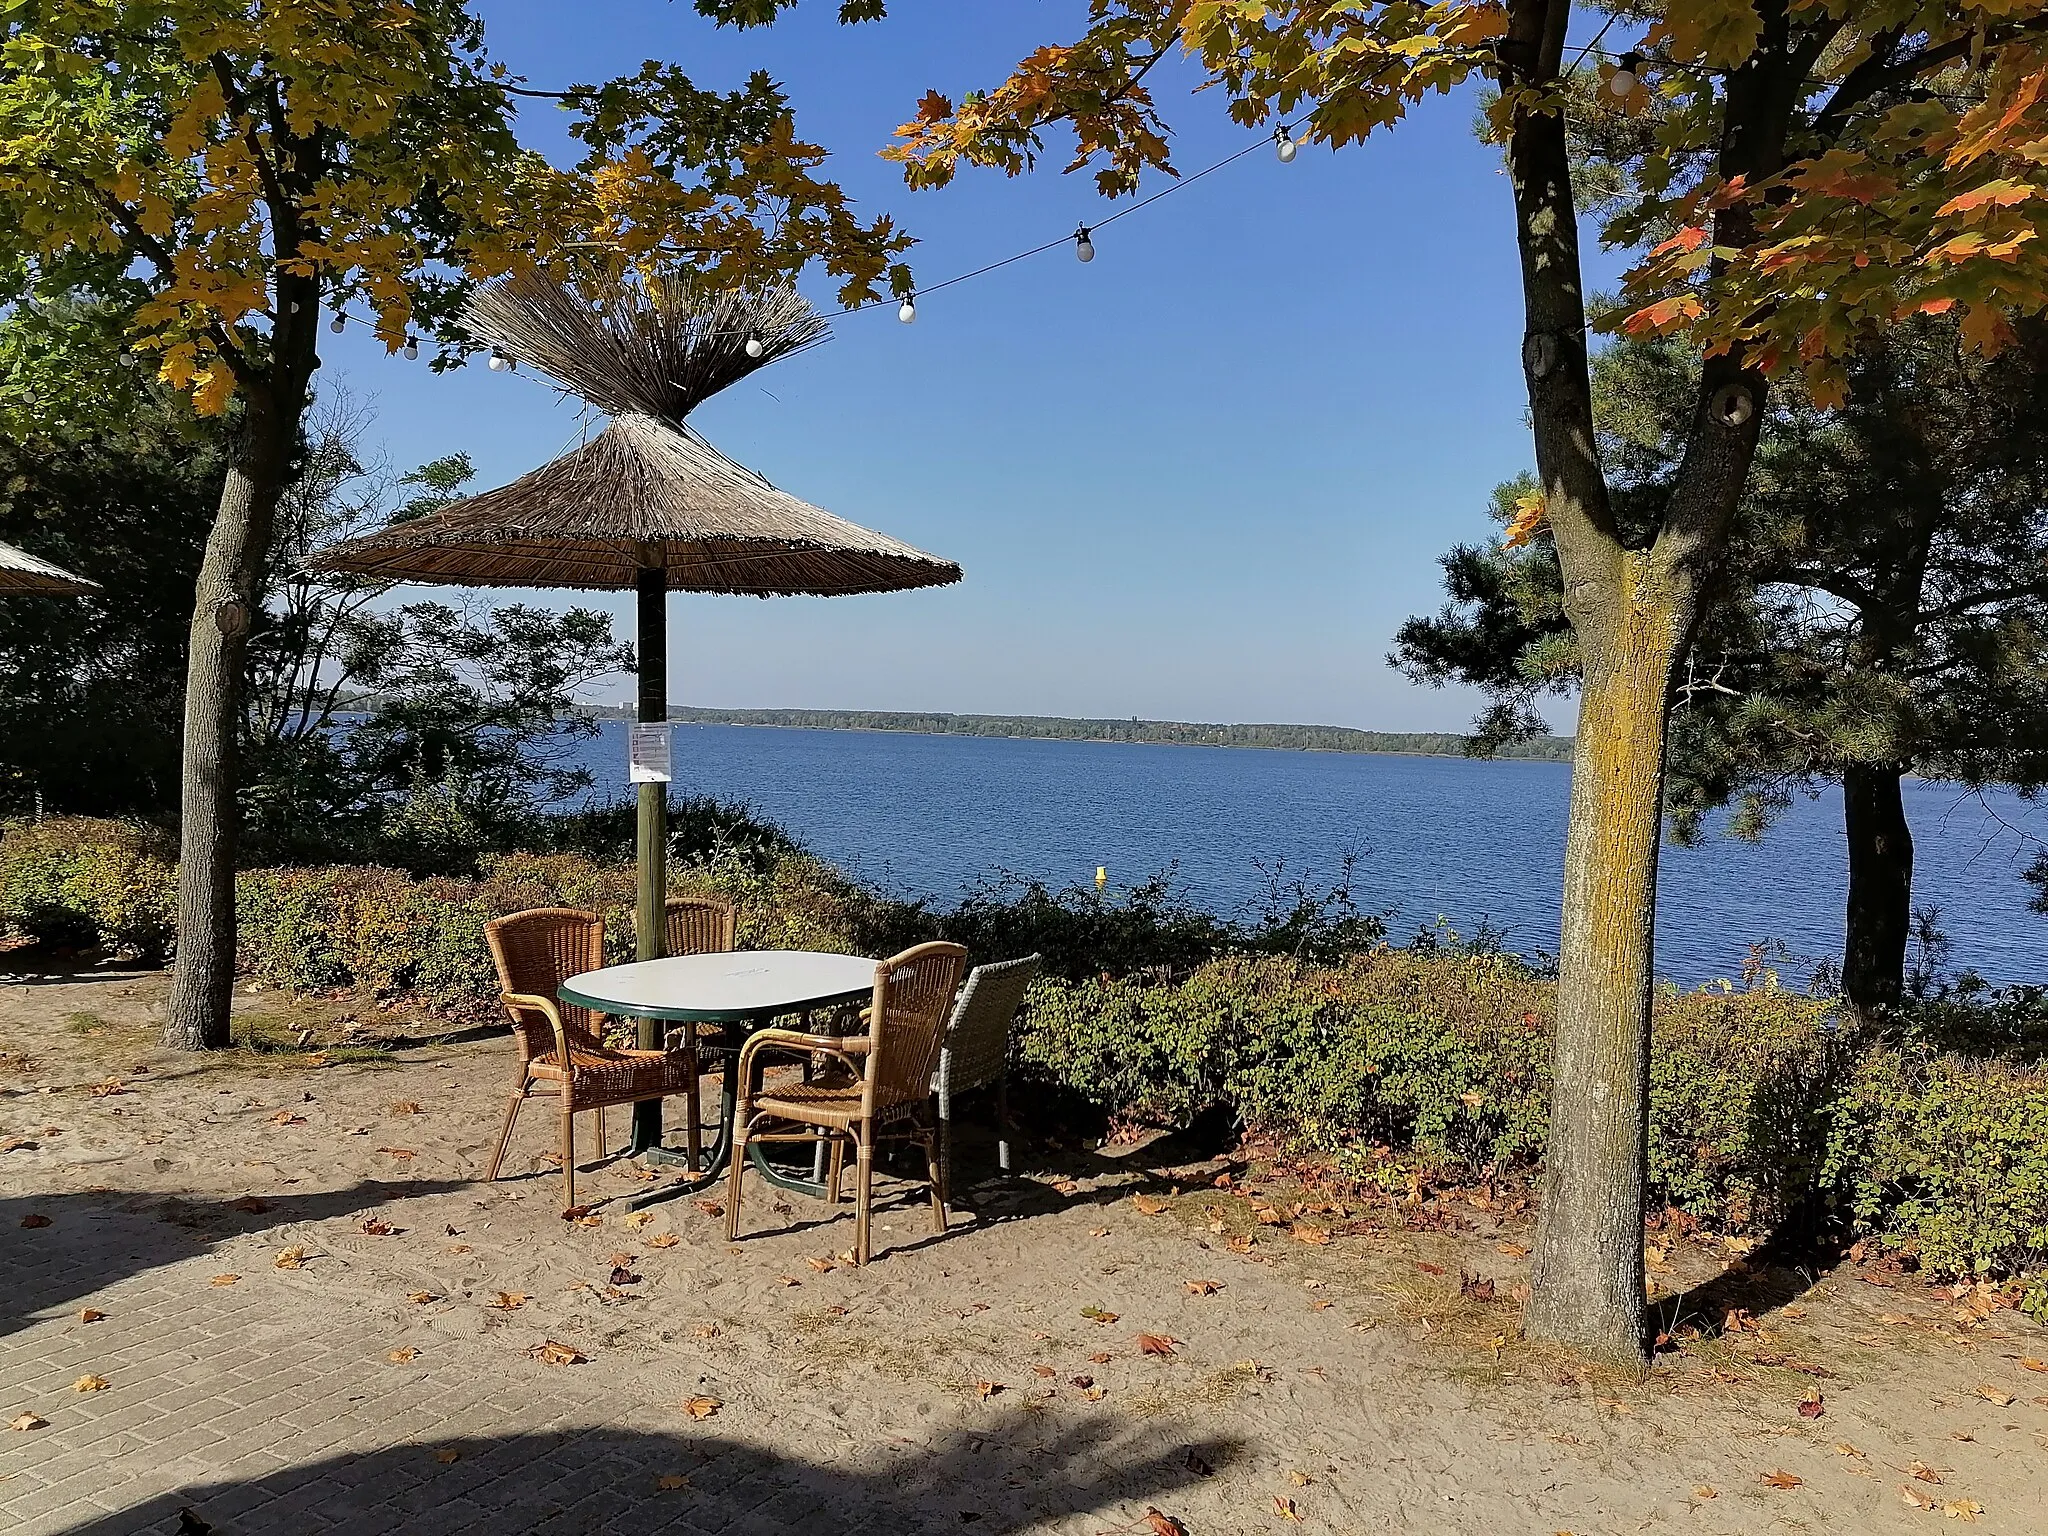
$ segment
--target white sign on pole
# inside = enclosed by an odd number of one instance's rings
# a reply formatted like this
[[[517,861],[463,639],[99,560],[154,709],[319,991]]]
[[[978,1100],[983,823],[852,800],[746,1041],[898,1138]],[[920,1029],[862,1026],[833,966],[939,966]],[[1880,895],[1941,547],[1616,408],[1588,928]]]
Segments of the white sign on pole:
[[[629,783],[667,783],[672,781],[671,727],[664,723],[633,723],[629,729]]]

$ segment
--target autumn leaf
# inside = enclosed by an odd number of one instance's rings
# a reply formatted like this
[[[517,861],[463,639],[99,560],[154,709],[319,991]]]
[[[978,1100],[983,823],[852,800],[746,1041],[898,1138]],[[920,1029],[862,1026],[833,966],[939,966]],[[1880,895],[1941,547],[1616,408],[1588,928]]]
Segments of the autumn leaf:
[[[1144,1516],[1147,1529],[1155,1536],[1188,1536],[1187,1528],[1178,1519],[1165,1515],[1155,1507],[1148,1507]]]
[[[720,1332],[718,1325],[709,1323],[694,1325],[691,1331],[691,1336],[696,1339],[707,1340],[717,1337]]]
[[[1088,1357],[1091,1362],[1099,1365],[1108,1363],[1113,1357],[1109,1352],[1095,1352]]]
[[[1497,1251],[1510,1258],[1519,1260],[1529,1255],[1530,1249],[1523,1245],[1507,1241],[1503,1241],[1495,1244]]]
[[[9,1429],[16,1432],[27,1432],[46,1427],[48,1421],[31,1411],[24,1411],[9,1422]]]
[[[52,1225],[52,1219],[44,1214],[31,1212],[23,1216],[19,1224],[23,1229],[35,1229],[46,1228]]]
[[[588,1357],[573,1346],[547,1338],[527,1351],[531,1357],[551,1366],[565,1366],[587,1362]]]
[[[280,1251],[273,1260],[274,1267],[280,1270],[294,1270],[302,1268],[308,1256],[302,1245],[291,1245]]]
[[[507,1311],[519,1309],[530,1299],[528,1293],[501,1291],[497,1292],[494,1300],[488,1305],[495,1309]]]
[[[802,1283],[796,1276],[786,1275],[775,1275],[775,1283],[785,1288],[795,1288],[800,1287]]]
[[[378,1218],[368,1218],[361,1222],[360,1228],[363,1233],[374,1236],[401,1235],[404,1229],[394,1227]]]
[[[724,1216],[724,1205],[715,1200],[707,1199],[699,1199],[692,1202],[695,1207],[707,1216],[715,1218]],[[633,1218],[629,1217],[627,1223],[632,1224]],[[638,1215],[647,1215],[647,1213],[634,1213]],[[652,1220],[651,1214],[646,1218]]]
[[[678,1245],[681,1240],[677,1234],[667,1231],[649,1236],[648,1241],[650,1246],[659,1249],[667,1249]]]
[[[1206,1296],[1215,1294],[1224,1288],[1221,1282],[1205,1279],[1184,1281],[1186,1291],[1190,1294],[1198,1296]]]
[[[817,1272],[822,1274],[832,1272],[836,1265],[829,1259],[812,1256],[806,1258],[806,1263]]]
[[[453,1448],[441,1448],[436,1451],[435,1456],[437,1463],[444,1465],[452,1465],[460,1459],[460,1452]]]
[[[1154,1196],[1145,1194],[1133,1195],[1132,1204],[1144,1215],[1159,1215],[1170,1209],[1170,1201]]]
[[[95,1374],[85,1374],[74,1381],[72,1387],[75,1392],[84,1393],[92,1393],[107,1389],[110,1385],[108,1380]]]
[[[2004,1407],[2010,1406],[2015,1400],[2015,1396],[1991,1384],[1981,1384],[1974,1389],[1975,1395],[1997,1406]]]
[[[1718,1491],[1709,1485],[1701,1484],[1692,1486],[1691,1491],[1694,1497],[1704,1500],[1710,1500],[1718,1497]]]
[[[716,1415],[723,1406],[722,1402],[718,1399],[707,1396],[694,1396],[683,1403],[683,1410],[694,1420],[701,1421]]]
[[[1826,1411],[1824,1396],[1816,1389],[1812,1389],[1797,1405],[1797,1411],[1800,1417],[1811,1420],[1821,1418]]]
[[[2032,1372],[2043,1373],[2048,1373],[2048,1361],[2030,1357],[2023,1357],[2018,1361],[2022,1368]]]
[[[1276,1494],[1272,1496],[1275,1514],[1282,1519],[1299,1522],[1303,1518],[1294,1502],[1291,1498]]]
[[[988,1400],[1007,1389],[1004,1384],[985,1380],[975,1383],[975,1390],[979,1398],[984,1401]]]
[[[1443,1266],[1424,1261],[1415,1261],[1415,1268],[1423,1273],[1441,1277],[1447,1273],[1446,1268]]]
[[[409,1293],[408,1300],[415,1304],[428,1304],[440,1299],[439,1295],[430,1291],[422,1290]]]
[[[655,1484],[657,1491],[675,1491],[690,1488],[692,1485],[688,1477],[680,1474],[666,1474],[656,1477]]]
[[[1777,1469],[1760,1475],[1760,1481],[1766,1485],[1782,1489],[1789,1489],[1802,1486],[1804,1480],[1796,1475],[1781,1469]]]
[[[1320,1246],[1329,1244],[1332,1240],[1331,1234],[1328,1230],[1310,1225],[1298,1223],[1292,1227],[1290,1234],[1295,1240],[1308,1244]]]
[[[389,1351],[387,1358],[393,1363],[406,1364],[419,1358],[421,1353],[417,1347],[406,1346]]]
[[[250,1214],[264,1214],[270,1210],[270,1206],[263,1200],[253,1195],[246,1195],[231,1203],[230,1209],[239,1213]]]
[[[1136,1339],[1140,1353],[1148,1355],[1171,1356],[1176,1353],[1175,1346],[1179,1341],[1169,1336],[1149,1333],[1140,1333]]]
[[[1942,1506],[1944,1515],[1948,1518],[1973,1523],[1983,1512],[1983,1506],[1974,1500],[1946,1500]]]
[[[1515,514],[1507,526],[1502,539],[1502,547],[1507,550],[1514,550],[1528,544],[1547,521],[1547,499],[1541,490],[1532,490],[1518,497],[1515,503]]]
[[[1931,1510],[1936,1507],[1936,1500],[1930,1496],[1922,1493],[1908,1485],[1901,1484],[1898,1490],[1902,1501],[1912,1507],[1923,1510]]]
[[[635,1211],[624,1216],[621,1223],[630,1230],[640,1230],[656,1220],[656,1213],[645,1211]],[[580,1214],[587,1214],[586,1210]]]
[[[416,1149],[387,1146],[381,1146],[376,1150],[403,1161],[412,1160],[418,1156]]]
[[[108,1314],[90,1307],[80,1309],[79,1320],[82,1324],[89,1324],[105,1319]]]
[[[279,1126],[290,1126],[303,1125],[307,1123],[306,1118],[287,1109],[280,1109],[277,1113],[270,1117],[269,1123]]]
[[[1945,1482],[1941,1472],[1916,1458],[1905,1470],[1917,1480],[1931,1484],[1939,1485]]]
[[[222,1287],[231,1286],[237,1283],[241,1277],[239,1274],[225,1273],[211,1277],[209,1284],[215,1287]]]
[[[418,1115],[423,1113],[421,1106],[415,1101],[403,1100],[394,1102],[389,1105],[389,1113],[394,1116],[403,1116]]]
[[[1107,1311],[1095,1305],[1091,1305],[1081,1309],[1080,1315],[1103,1326],[1118,1322],[1119,1314]]]
[[[1049,1365],[1041,1364],[1033,1364],[1032,1369],[1034,1374],[1044,1379],[1049,1379],[1056,1376],[1057,1372],[1055,1368]]]

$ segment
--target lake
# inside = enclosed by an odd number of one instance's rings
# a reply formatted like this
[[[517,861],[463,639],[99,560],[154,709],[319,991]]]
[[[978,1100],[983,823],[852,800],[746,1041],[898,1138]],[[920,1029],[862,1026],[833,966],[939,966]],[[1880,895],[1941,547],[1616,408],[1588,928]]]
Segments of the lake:
[[[1442,919],[1467,934],[1482,920],[1506,931],[1510,949],[1555,952],[1569,765],[1550,763],[680,724],[675,729],[676,790],[744,803],[851,873],[898,894],[950,900],[974,880],[1005,870],[1067,886],[1106,866],[1113,891],[1176,863],[1188,896],[1221,915],[1239,915],[1268,883],[1259,865],[1327,883],[1348,851],[1358,856],[1354,893],[1364,908],[1395,907],[1395,937]],[[1751,942],[1779,940],[1796,956],[1838,957],[1845,864],[1838,794],[1798,800],[1760,845],[1715,838],[1699,849],[1664,849],[1658,919],[1658,971],[1684,986],[1738,975]],[[2018,876],[2033,855],[2011,826],[2048,836],[2048,814],[2005,792],[1979,800],[1954,786],[1909,780],[1906,806],[1917,838],[1916,903],[1939,905],[1954,967],[1970,966],[1995,982],[2048,980],[2048,920],[2027,910],[2031,890]],[[603,793],[625,793],[625,726],[608,720],[585,750]],[[1787,983],[1804,984],[1805,970],[1788,965]]]

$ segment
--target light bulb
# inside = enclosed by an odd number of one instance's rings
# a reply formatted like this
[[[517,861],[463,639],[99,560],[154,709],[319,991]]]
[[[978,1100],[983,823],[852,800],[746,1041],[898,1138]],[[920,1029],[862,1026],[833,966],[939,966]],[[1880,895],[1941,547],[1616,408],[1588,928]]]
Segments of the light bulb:
[[[1640,70],[1644,56],[1632,50],[1622,56],[1608,81],[1608,88],[1611,94],[1618,98],[1624,98],[1631,94],[1640,82]]]
[[[1083,225],[1077,228],[1075,236],[1075,253],[1078,260],[1083,263],[1091,262],[1096,254],[1091,237],[1091,233],[1087,226]]]
[[[409,336],[403,348],[403,356],[408,360],[416,360],[419,355],[419,345],[416,339]]]
[[[138,366],[141,360],[134,352],[125,350],[118,355],[121,365],[131,368]]]
[[[494,350],[490,355],[488,365],[491,371],[503,372],[509,368],[509,359]]]
[[[749,336],[745,343],[744,349],[747,356],[753,359],[760,359],[765,354],[765,343],[757,336]]]
[[[1298,145],[1283,126],[1276,134],[1276,151],[1278,159],[1283,163],[1290,163],[1297,157]]]
[[[900,322],[907,325],[916,322],[916,308],[913,298],[906,298],[900,306],[898,316]]]
[[[293,300],[289,302],[289,313],[296,314],[300,312],[301,306],[298,300]]]
[[[334,315],[330,324],[330,330],[339,335],[345,330],[346,318],[344,314],[338,311]]]

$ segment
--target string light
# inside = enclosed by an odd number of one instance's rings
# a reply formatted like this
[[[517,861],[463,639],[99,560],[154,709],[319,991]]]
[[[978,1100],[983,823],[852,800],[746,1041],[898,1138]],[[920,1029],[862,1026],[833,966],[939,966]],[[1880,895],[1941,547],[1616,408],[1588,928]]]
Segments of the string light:
[[[1283,124],[1275,133],[1276,153],[1280,162],[1284,164],[1292,163],[1298,152],[1298,144]]]
[[[420,351],[418,342],[415,337],[409,336],[403,348],[403,356],[408,360],[417,360]]]
[[[1644,62],[1644,55],[1631,49],[1622,55],[1607,83],[1610,93],[1618,98],[1624,98],[1631,94],[1640,83],[1640,72]]]
[[[506,371],[510,365],[509,361],[505,356],[494,349],[490,354],[488,361],[488,366],[491,371],[498,372]]]
[[[347,321],[344,312],[336,311],[330,323],[330,330],[337,335],[345,331]]]
[[[899,322],[907,325],[915,322],[917,315],[914,296],[904,298],[898,312]]]
[[[1085,264],[1091,262],[1096,254],[1089,228],[1084,224],[1078,227],[1074,237],[1075,243],[1075,253],[1077,260]]]
[[[747,356],[752,359],[760,359],[765,353],[765,345],[758,335],[750,335],[745,342],[744,349]]]

